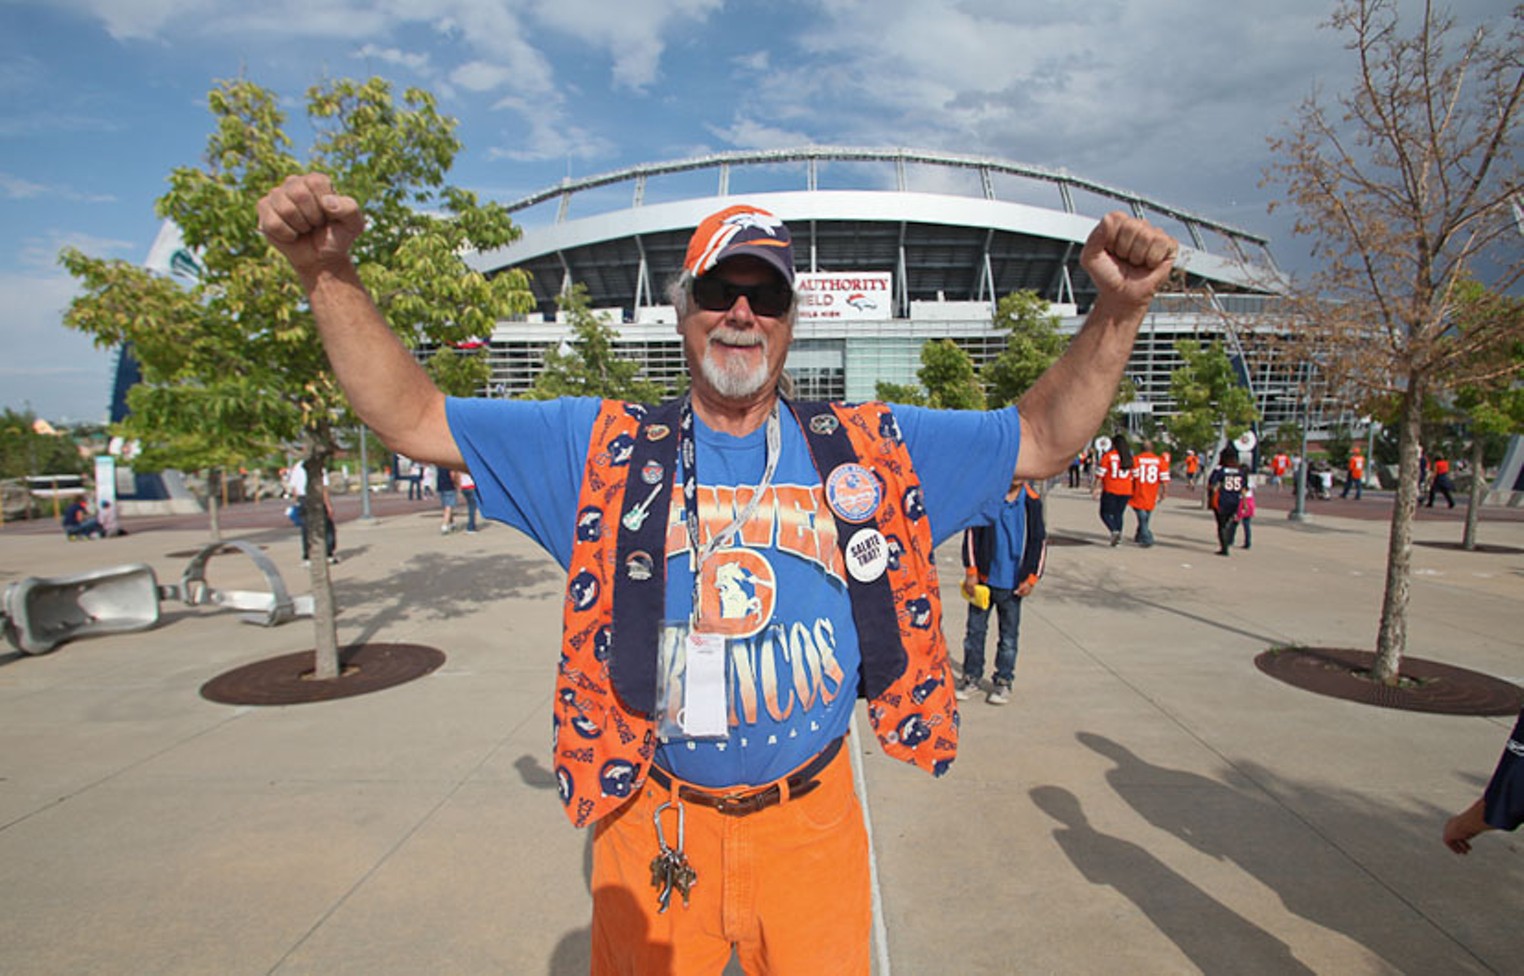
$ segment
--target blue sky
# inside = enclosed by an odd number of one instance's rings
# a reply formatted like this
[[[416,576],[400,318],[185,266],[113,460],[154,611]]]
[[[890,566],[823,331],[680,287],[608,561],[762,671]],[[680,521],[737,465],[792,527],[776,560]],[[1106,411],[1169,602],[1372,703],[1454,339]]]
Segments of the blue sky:
[[[1316,29],[1332,9],[1329,0],[1289,0],[1249,5],[1203,0],[771,0],[277,0],[254,3],[211,0],[0,0],[0,346],[0,407],[24,407],[53,420],[103,419],[113,356],[60,324],[75,285],[55,264],[61,246],[141,263],[159,227],[153,207],[173,167],[197,163],[212,125],[204,97],[216,80],[241,75],[276,92],[298,123],[307,87],[325,78],[381,76],[434,90],[465,144],[451,180],[490,199],[510,201],[562,179],[701,153],[810,144],[913,148],[982,155],[1073,172],[1268,236],[1281,263],[1296,270],[1306,246],[1290,238],[1287,217],[1265,213],[1275,189],[1259,187],[1268,145],[1315,84],[1341,92],[1351,65],[1336,34]],[[1501,21],[1512,0],[1456,0],[1451,6],[1460,22]]]

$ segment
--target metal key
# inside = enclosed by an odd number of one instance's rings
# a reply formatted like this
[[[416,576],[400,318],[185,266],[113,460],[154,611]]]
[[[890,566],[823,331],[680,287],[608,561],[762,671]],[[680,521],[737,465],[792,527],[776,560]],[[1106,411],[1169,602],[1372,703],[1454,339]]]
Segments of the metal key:
[[[682,897],[684,908],[689,907],[690,891],[697,879],[697,872],[688,861],[684,855],[679,854],[677,860],[672,864],[670,877],[671,883]]]
[[[653,817],[655,824],[659,851],[651,863],[652,885],[658,889],[659,914],[664,913],[670,906],[671,896],[674,889],[682,896],[685,909],[689,905],[690,891],[697,878],[697,873],[688,861],[683,850],[685,831],[685,809],[682,804],[667,802],[658,807]],[[676,848],[668,846],[661,815],[673,805],[678,811],[678,831]]]

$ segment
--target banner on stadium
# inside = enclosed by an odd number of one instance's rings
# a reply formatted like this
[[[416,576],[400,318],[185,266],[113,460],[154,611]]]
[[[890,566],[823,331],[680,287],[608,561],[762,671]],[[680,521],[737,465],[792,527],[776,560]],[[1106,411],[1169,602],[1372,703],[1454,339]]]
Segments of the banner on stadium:
[[[797,287],[800,303],[798,317],[799,321],[822,320],[885,320],[893,318],[892,274],[885,272],[852,272],[820,273],[797,274]]]

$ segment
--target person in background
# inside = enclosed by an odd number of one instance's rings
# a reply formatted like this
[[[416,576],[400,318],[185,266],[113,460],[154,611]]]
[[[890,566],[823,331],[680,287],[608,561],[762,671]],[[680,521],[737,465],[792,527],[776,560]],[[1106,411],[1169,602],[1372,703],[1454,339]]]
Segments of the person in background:
[[[126,535],[128,531],[121,527],[117,507],[109,500],[102,500],[98,519],[102,529],[102,537],[112,537]]]
[[[1244,485],[1238,508],[1238,520],[1243,530],[1243,550],[1251,549],[1252,535],[1252,520],[1256,511],[1255,491],[1253,483],[1255,476],[1251,474],[1244,477]]]
[[[1188,449],[1184,462],[1187,485],[1190,490],[1194,491],[1196,486],[1199,472],[1200,460],[1196,452],[1192,449]]]
[[[455,474],[455,480],[457,488],[466,505],[467,511],[467,522],[465,530],[467,534],[474,534],[478,531],[477,524],[478,500],[476,485],[473,477],[466,471],[462,471]]]
[[[1437,455],[1433,462],[1433,472],[1432,479],[1428,494],[1427,507],[1433,508],[1437,492],[1444,495],[1449,508],[1453,509],[1455,504],[1452,492],[1454,486],[1450,476],[1451,465],[1447,458],[1442,455]]]
[[[1133,492],[1133,457],[1125,436],[1119,433],[1113,438],[1111,447],[1101,455],[1098,464],[1098,474],[1093,493],[1099,494],[1099,517],[1109,532],[1109,544],[1114,547],[1118,545],[1121,539],[1126,509]]]
[[[302,566],[307,566],[310,561],[310,544],[305,527],[304,502],[308,481],[306,465],[299,461],[290,468],[287,480],[287,487],[295,502],[288,512],[290,519],[299,530]],[[331,565],[339,561],[336,554],[336,527],[327,471],[325,469],[321,484],[321,501],[325,517],[324,533],[326,558]]]
[[[449,469],[445,467],[438,467],[436,471],[435,480],[442,513],[442,521],[440,529],[441,535],[447,535],[454,530],[454,512],[456,501],[456,490],[454,477]]]
[[[1282,487],[1284,478],[1291,469],[1291,459],[1283,448],[1275,453],[1271,461],[1271,482],[1279,492]]]
[[[1017,657],[1022,599],[1029,595],[1044,571],[1046,555],[1046,533],[1041,499],[1030,483],[1014,478],[993,524],[965,529],[962,552],[965,575],[961,590],[970,601],[965,629],[963,675],[955,689],[957,700],[966,700],[978,691],[984,668],[986,638],[991,605],[998,615],[998,634],[992,686],[985,701],[998,706],[1009,702]],[[974,601],[975,586],[987,586],[990,602],[983,606]]]
[[[1355,498],[1358,502],[1362,498],[1366,460],[1359,445],[1354,445],[1348,460],[1345,483],[1340,498],[1347,498],[1352,486],[1355,491]]]
[[[1209,496],[1209,506],[1215,514],[1219,546],[1218,555],[1228,556],[1235,537],[1239,507],[1246,477],[1238,464],[1237,450],[1229,444],[1220,453],[1217,467],[1210,473],[1207,485]]]
[[[106,537],[106,533],[97,518],[91,514],[88,500],[83,496],[77,496],[66,509],[62,517],[62,525],[68,541],[79,539],[87,540],[93,536]]]
[[[1081,472],[1085,462],[1085,457],[1083,453],[1077,453],[1068,466],[1068,480],[1067,485],[1071,488],[1077,488],[1081,486]]]
[[[1151,547],[1155,541],[1151,528],[1151,517],[1157,506],[1166,496],[1170,476],[1167,460],[1154,452],[1154,442],[1150,439],[1145,439],[1142,444],[1143,449],[1134,459],[1133,476],[1133,488],[1129,503],[1136,517],[1137,525],[1134,540],[1142,547]]]

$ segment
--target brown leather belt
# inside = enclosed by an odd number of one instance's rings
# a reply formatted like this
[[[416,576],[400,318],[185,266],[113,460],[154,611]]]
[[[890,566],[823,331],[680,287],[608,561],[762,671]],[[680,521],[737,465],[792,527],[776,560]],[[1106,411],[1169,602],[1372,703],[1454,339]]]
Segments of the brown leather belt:
[[[740,817],[746,816],[782,802],[784,792],[777,782],[755,792],[738,794],[734,792],[711,791],[688,785],[678,786],[678,797],[684,801],[711,808],[724,815]],[[844,737],[837,737],[810,761],[786,778],[788,799],[805,796],[821,784],[817,777],[830,763],[840,751]],[[663,770],[653,764],[648,777],[663,788],[671,788],[672,778]]]

